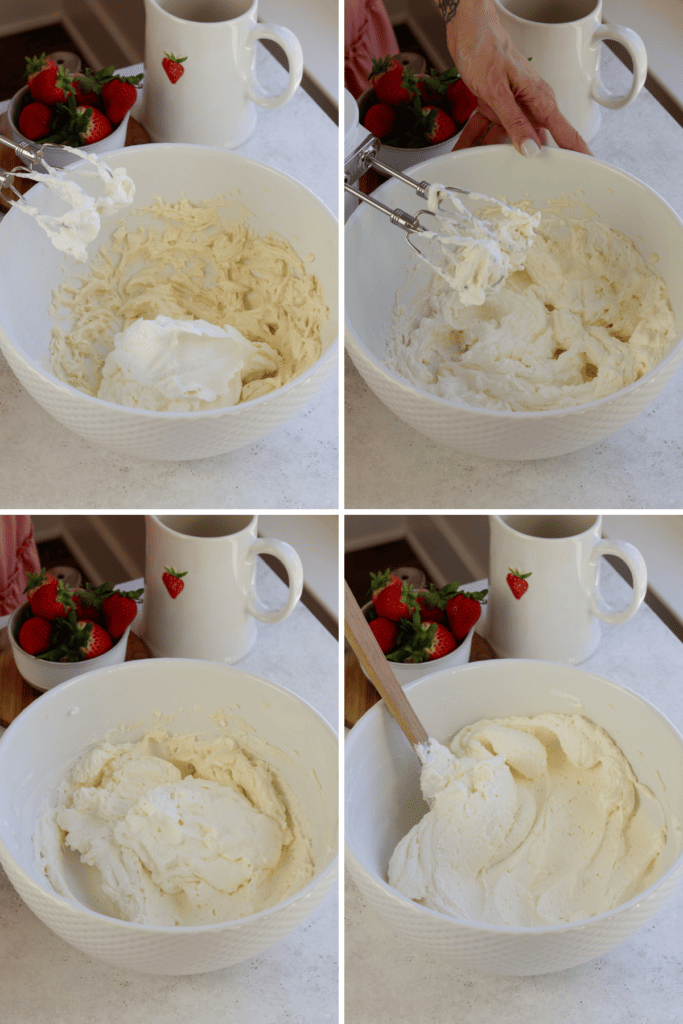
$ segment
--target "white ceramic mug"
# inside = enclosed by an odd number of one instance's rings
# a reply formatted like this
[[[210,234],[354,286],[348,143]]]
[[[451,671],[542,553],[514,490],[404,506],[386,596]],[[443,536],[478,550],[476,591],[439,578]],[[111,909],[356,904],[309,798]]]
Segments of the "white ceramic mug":
[[[185,142],[233,149],[244,142],[254,130],[257,116],[256,105],[272,109],[287,103],[299,85],[303,74],[303,56],[299,42],[290,30],[279,25],[257,22],[258,0],[144,0],[146,15],[144,101],[143,122],[154,142]],[[289,66],[289,78],[284,92],[274,97],[261,91],[254,73],[256,45],[261,38],[275,42],[284,50]],[[171,81],[162,64],[166,53],[182,59],[183,74],[175,82]]]
[[[647,574],[643,557],[635,547],[627,542],[601,539],[601,515],[490,515],[490,534],[488,639],[499,657],[530,658],[575,664],[582,662],[594,652],[600,640],[600,620],[613,624],[627,622],[640,607],[647,589]],[[599,588],[600,557],[613,554],[623,560],[631,571],[634,591],[629,605],[622,610],[611,609],[602,599]]]
[[[643,87],[647,73],[647,56],[643,42],[633,30],[615,25],[601,25],[602,0],[494,0],[502,24],[516,47],[524,56],[532,58],[532,68],[553,87],[560,110],[586,141],[594,137],[600,127],[602,106],[614,109],[625,107],[635,99]],[[614,95],[604,87],[599,74],[600,43],[608,39],[622,43],[632,58],[634,71],[630,89],[624,95]]]
[[[290,614],[300,598],[303,586],[303,571],[299,556],[289,544],[278,540],[257,537],[257,515],[147,515],[145,586],[142,632],[152,654],[157,657],[182,657],[233,663],[246,656],[256,642],[256,619],[266,623],[280,622]],[[289,591],[286,603],[278,610],[269,610],[260,603],[255,591],[256,558],[260,554],[271,554],[281,561],[288,573]],[[183,587],[175,598],[171,596],[163,579],[167,568],[186,574],[182,578]]]

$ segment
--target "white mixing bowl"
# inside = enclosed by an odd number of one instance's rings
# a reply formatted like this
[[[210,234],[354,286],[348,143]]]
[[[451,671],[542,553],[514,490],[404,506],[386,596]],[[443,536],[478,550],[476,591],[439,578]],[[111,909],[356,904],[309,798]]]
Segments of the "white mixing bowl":
[[[661,197],[637,179],[599,160],[574,152],[544,147],[540,156],[526,160],[508,145],[469,148],[420,164],[410,170],[413,179],[454,185],[513,202],[524,199],[541,203],[572,192],[596,212],[602,220],[631,239],[647,263],[657,255],[656,269],[668,286],[679,337],[669,354],[651,372],[614,394],[577,407],[539,412],[508,412],[461,406],[418,389],[384,365],[383,359],[396,292],[405,278],[405,270],[417,262],[401,232],[383,214],[362,203],[346,224],[346,270],[345,274],[346,346],[358,370],[374,393],[394,414],[431,439],[480,456],[512,460],[544,458],[579,450],[614,433],[644,410],[672,378],[683,357],[683,221]],[[426,206],[409,187],[391,179],[372,194],[386,205],[414,214]]]
[[[246,960],[280,941],[314,911],[335,880],[337,855],[338,741],[333,729],[310,705],[282,687],[230,666],[184,659],[157,659],[128,663],[76,677],[38,698],[13,721],[0,741],[0,862],[20,895],[36,915],[59,936],[88,955],[120,967],[147,973],[181,975],[215,970]],[[298,892],[272,907],[236,921],[189,927],[157,927],[128,922],[103,915],[87,904],[87,889],[80,903],[57,896],[33,860],[32,837],[41,801],[56,790],[74,759],[111,729],[127,726],[115,742],[135,740],[156,723],[155,712],[174,717],[172,731],[216,735],[221,731],[209,715],[226,708],[241,717],[265,740],[284,753],[276,768],[299,796],[303,812],[311,823],[316,870],[313,879]]]
[[[232,152],[194,145],[162,144],[132,147],[106,154],[106,162],[113,167],[124,166],[137,187],[132,209],[149,205],[157,194],[170,201],[185,195],[197,201],[223,193],[242,202],[255,216],[249,221],[260,234],[273,229],[287,239],[320,281],[329,309],[329,320],[322,339],[322,354],[308,370],[276,391],[237,406],[196,412],[157,412],[120,406],[94,398],[58,380],[47,368],[52,324],[48,313],[53,291],[79,264],[56,249],[33,219],[13,208],[0,225],[0,346],[11,368],[33,398],[50,414],[85,439],[124,454],[163,460],[191,460],[219,454],[253,443],[286,422],[321,388],[337,364],[338,223],[330,210],[308,190],[285,174]],[[42,212],[63,213],[64,205],[39,184],[30,190],[29,201]],[[92,253],[109,238],[117,217],[105,221],[99,236],[89,247]]]
[[[403,937],[467,969],[501,975],[533,975],[563,970],[600,956],[629,937],[659,910],[683,875],[683,858],[680,823],[683,819],[683,737],[657,708],[629,689],[572,666],[529,660],[493,660],[478,662],[425,677],[407,686],[405,692],[428,733],[441,742],[448,742],[459,728],[480,719],[551,712],[580,713],[603,727],[626,756],[639,780],[652,790],[664,807],[668,834],[661,862],[662,874],[653,885],[619,907],[576,923],[534,928],[515,928],[465,922],[426,908],[400,894],[386,882],[389,859],[398,842],[426,810],[419,784],[420,771],[417,756],[382,702],[373,706],[351,730],[346,741],[345,770],[346,863],[356,884],[377,913]]]

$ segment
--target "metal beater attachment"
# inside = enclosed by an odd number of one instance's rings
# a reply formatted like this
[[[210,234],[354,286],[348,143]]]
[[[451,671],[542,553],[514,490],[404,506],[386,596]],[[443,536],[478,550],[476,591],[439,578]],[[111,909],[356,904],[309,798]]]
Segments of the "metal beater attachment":
[[[67,148],[61,144],[45,142],[39,146],[31,142],[23,143],[17,143],[0,134],[0,144],[12,149],[18,157],[28,163],[28,168],[18,167],[12,170],[12,174],[38,170],[48,172],[65,168],[56,168],[51,166],[44,157],[45,150],[49,149],[63,151]],[[110,169],[106,168],[107,172],[112,176]],[[38,167],[41,163],[42,167]]]

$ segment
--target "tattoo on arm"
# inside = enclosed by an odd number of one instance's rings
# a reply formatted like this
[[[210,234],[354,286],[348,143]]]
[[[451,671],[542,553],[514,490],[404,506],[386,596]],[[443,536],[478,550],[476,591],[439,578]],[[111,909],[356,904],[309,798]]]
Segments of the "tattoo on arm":
[[[438,0],[438,6],[446,24],[447,24],[455,18],[460,1],[461,0]]]

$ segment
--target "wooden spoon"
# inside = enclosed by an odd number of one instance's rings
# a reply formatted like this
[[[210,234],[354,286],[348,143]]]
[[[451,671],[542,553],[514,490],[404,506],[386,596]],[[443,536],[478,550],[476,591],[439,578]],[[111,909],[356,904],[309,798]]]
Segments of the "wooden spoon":
[[[345,580],[345,636],[372,682],[382,697],[388,709],[413,747],[419,744],[427,744],[428,735],[413,709],[372,632],[362,611],[347,582]]]

